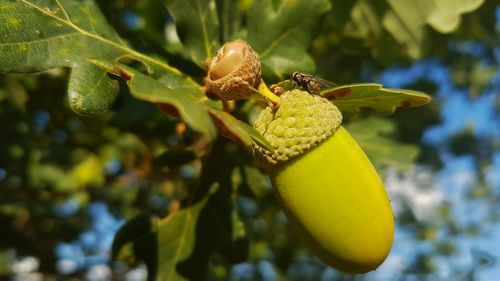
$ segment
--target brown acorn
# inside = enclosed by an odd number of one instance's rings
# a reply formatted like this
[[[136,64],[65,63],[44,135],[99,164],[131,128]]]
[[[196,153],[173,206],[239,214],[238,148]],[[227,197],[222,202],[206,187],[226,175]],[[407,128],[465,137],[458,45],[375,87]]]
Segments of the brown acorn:
[[[223,100],[238,100],[248,98],[253,91],[258,88],[261,80],[261,66],[259,56],[246,41],[239,39],[225,44],[219,49],[209,65],[208,74],[206,78],[206,82],[207,92],[212,92],[216,94]]]

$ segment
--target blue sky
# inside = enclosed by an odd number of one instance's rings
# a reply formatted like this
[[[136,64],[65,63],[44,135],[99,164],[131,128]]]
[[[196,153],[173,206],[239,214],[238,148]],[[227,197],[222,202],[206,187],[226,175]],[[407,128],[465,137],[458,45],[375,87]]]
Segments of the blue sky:
[[[434,255],[428,241],[416,239],[412,234],[405,233],[401,225],[397,228],[393,249],[387,263],[382,266],[379,272],[373,274],[375,279],[393,276],[411,264],[411,260],[420,252],[427,252],[432,257],[436,267],[435,277],[441,279],[451,278],[453,272],[462,272],[463,276],[476,266],[476,270],[473,274],[477,280],[500,280],[500,223],[494,217],[500,215],[500,211],[493,199],[500,197],[500,154],[498,150],[500,138],[500,63],[500,49],[492,49],[493,57],[488,57],[488,49],[481,42],[460,42],[450,45],[450,50],[458,55],[473,57],[480,61],[479,65],[493,66],[499,70],[492,76],[489,83],[478,97],[471,97],[469,90],[454,83],[449,67],[438,59],[426,59],[416,62],[408,68],[395,67],[384,71],[380,77],[381,83],[388,87],[404,88],[419,80],[426,80],[435,84],[437,89],[433,99],[441,106],[440,123],[429,128],[422,135],[422,142],[436,149],[444,167],[434,175],[435,183],[432,187],[440,192],[435,196],[442,196],[451,209],[451,217],[459,231],[457,235],[443,231],[434,241],[450,241],[457,247],[451,256]],[[480,144],[490,144],[481,149],[486,152],[486,162],[477,155],[468,154],[462,155],[453,155],[448,144],[449,139],[464,132],[470,132]],[[470,195],[473,188],[484,186],[492,193],[485,198],[471,199]],[[399,186],[399,193],[412,193],[404,198],[408,201],[415,201],[415,191],[401,180]],[[478,255],[492,262],[477,267]],[[426,223],[440,225],[439,219],[428,217]],[[472,227],[476,227],[480,230],[474,236],[466,232]],[[500,21],[500,7],[495,13]],[[416,182],[415,189],[423,192]],[[440,204],[437,200],[434,207],[438,208]]]

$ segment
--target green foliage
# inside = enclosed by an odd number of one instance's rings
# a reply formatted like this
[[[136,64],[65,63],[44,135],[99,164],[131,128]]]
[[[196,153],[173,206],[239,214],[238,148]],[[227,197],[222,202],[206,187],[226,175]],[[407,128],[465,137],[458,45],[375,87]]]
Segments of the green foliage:
[[[421,0],[401,1],[394,0],[384,1],[370,1],[358,0],[356,1],[333,1],[334,6],[329,13],[326,20],[328,36],[324,38],[320,37],[318,44],[319,50],[326,49],[325,45],[331,45],[357,52],[367,52],[383,63],[390,63],[396,59],[407,58],[415,59],[423,57],[427,54],[436,51],[440,47],[437,43],[430,48],[431,43],[428,41],[432,38],[436,42],[443,39],[432,32],[431,28],[440,33],[446,34],[456,31],[459,27],[463,15],[479,8],[485,1],[481,0],[447,1]]]
[[[201,67],[204,67],[205,63],[210,60],[213,55],[220,45],[219,40],[219,30],[220,26],[216,9],[215,0],[204,1],[196,0],[183,1],[181,0],[166,0],[165,5],[174,19],[180,39],[182,43],[182,52],[188,57]]]
[[[208,100],[199,86],[191,80],[186,77],[179,77],[176,75],[168,75],[162,76],[160,80],[155,80],[136,70],[121,64],[105,61],[90,60],[90,62],[107,71],[121,77],[127,81],[132,95],[137,98],[143,100],[153,103],[167,104],[173,107],[174,112],[171,114],[177,116],[186,122],[190,127],[199,132],[208,134],[211,138],[215,138],[215,128],[211,122],[207,112],[208,108],[204,105],[204,101]],[[176,94],[180,92],[183,94]]]
[[[183,208],[179,210],[171,210],[170,214],[161,219],[144,216],[137,217],[128,222],[117,235],[113,247],[114,256],[126,261],[137,259],[146,261],[150,273],[149,280],[203,280],[208,271],[207,263],[212,253],[217,252],[230,263],[236,263],[245,260],[248,254],[248,239],[235,205],[236,194],[241,184],[234,177],[233,167],[244,164],[238,159],[231,159],[231,156],[214,153],[207,160],[207,165],[216,169],[203,172],[200,178],[201,183],[192,190],[190,196],[180,203]],[[216,141],[214,150],[219,152],[227,148],[227,143],[220,141]],[[246,175],[246,179],[251,183],[257,176]]]
[[[310,56],[306,51],[311,39],[313,30],[318,24],[317,19],[323,15],[331,8],[330,3],[325,0],[297,1],[270,1],[258,0],[253,2],[247,14],[248,20],[248,41],[260,55],[264,71],[264,75],[275,75],[281,79],[286,75],[294,71],[314,71],[314,62]]]
[[[388,89],[379,84],[359,83],[361,84],[352,84],[344,85],[325,90],[321,92],[322,96],[332,101],[341,111],[354,112],[358,112],[361,107],[370,107],[382,114],[393,114],[397,107],[401,107],[406,108],[424,105],[430,102],[431,98],[427,94],[416,91],[404,89]]]
[[[245,123],[237,119],[228,113],[224,111],[216,110],[210,110],[210,113],[214,122],[216,123],[220,130],[221,134],[246,147],[250,147],[254,142],[259,145],[271,151],[275,150],[270,143],[260,134],[252,127]]]
[[[366,153],[370,159],[379,170],[385,167],[391,167],[399,169],[407,169],[411,167],[419,153],[419,150],[417,146],[409,144],[402,144],[390,138],[391,134],[393,134],[395,130],[394,124],[387,120],[375,117],[371,117],[351,123],[347,126],[347,130],[351,133],[360,146]]]
[[[436,1],[432,0],[422,1],[404,1],[390,0],[388,2],[392,10],[384,15],[382,22],[384,28],[389,31],[398,43],[408,48],[408,55],[416,58],[422,55],[422,47],[426,39],[425,33],[427,32],[426,25],[429,25],[437,31],[443,33],[449,33],[458,28],[462,14],[475,10],[484,2],[484,0],[450,1]]]
[[[391,114],[399,107],[417,106],[429,102],[430,97],[418,91],[385,88],[375,83],[354,84],[363,65],[377,66],[381,63],[404,63],[411,59],[441,52],[440,46],[429,47],[430,39],[446,43],[452,31],[468,33],[460,24],[462,15],[476,9],[485,1],[477,0],[451,1],[365,1],[287,0],[263,1],[187,0],[143,1],[7,0],[0,2],[0,72],[36,72],[53,69],[38,75],[0,75],[0,167],[8,171],[6,181],[0,180],[0,221],[5,229],[0,236],[0,260],[7,260],[5,250],[15,245],[22,254],[37,255],[48,264],[42,270],[55,273],[53,249],[58,242],[74,239],[88,224],[81,209],[71,218],[58,218],[53,212],[63,201],[76,200],[82,210],[89,201],[104,199],[118,213],[129,220],[117,234],[113,247],[113,257],[133,265],[143,261],[147,264],[150,280],[202,280],[210,276],[228,280],[227,267],[245,260],[274,259],[281,273],[303,252],[289,236],[280,211],[264,174],[254,164],[248,148],[254,143],[272,149],[268,142],[249,125],[263,105],[254,100],[236,103],[234,110],[228,111],[222,102],[207,98],[202,85],[205,64],[224,42],[239,38],[246,39],[261,56],[265,82],[280,82],[292,71],[321,71],[322,76],[352,83],[327,89],[321,93],[348,115],[345,125],[379,170],[388,167],[407,169],[414,164],[419,153],[418,136],[403,143],[396,139],[400,130],[391,120],[378,117],[374,113]],[[142,27],[127,28],[118,15],[130,10],[134,11],[147,22]],[[476,66],[473,85],[478,93],[495,70]],[[40,126],[33,121],[40,112],[49,112],[48,125]],[[257,214],[249,215],[242,211],[245,200],[257,205]],[[469,77],[465,62],[454,74],[458,77]],[[174,27],[180,41],[163,35]],[[109,163],[122,163],[117,172],[109,172]],[[164,23],[167,10],[174,22]],[[76,116],[65,107],[68,102],[72,110],[83,116]],[[417,125],[428,126],[430,122],[417,120]],[[228,139],[217,137],[216,127]],[[213,268],[224,268],[221,273],[215,274]],[[371,107],[376,113],[359,109]],[[0,268],[0,277],[8,269]],[[188,177],[184,173],[186,169],[192,172]],[[480,17],[469,21],[479,23]]]
[[[213,251],[219,251],[228,261],[241,262],[245,258],[248,245],[245,239],[245,231],[237,213],[233,208],[233,204],[224,192],[217,188],[213,188],[211,192],[201,201],[177,211],[162,219],[153,219],[143,216],[139,216],[127,223],[117,235],[113,248],[115,256],[125,260],[132,258],[138,258],[146,261],[150,272],[159,274],[151,274],[149,279],[160,280],[197,280],[204,279],[208,271],[206,260]],[[132,245],[135,257],[131,257],[130,248],[126,245]]]
[[[3,28],[0,37],[2,52],[0,52],[0,71],[7,72],[28,72],[39,71],[56,67],[68,67],[72,69],[68,87],[69,101],[72,108],[77,112],[84,115],[93,115],[100,114],[109,109],[116,96],[119,87],[118,82],[107,76],[105,71],[90,63],[88,59],[102,59],[117,60],[128,57],[139,60],[143,60],[144,56],[129,48],[108,24],[93,1],[76,2],[72,1],[39,1],[35,2],[18,0],[19,1],[4,1],[0,7],[0,24]],[[169,72],[177,71],[161,62],[145,58],[144,62],[155,64],[164,68]]]

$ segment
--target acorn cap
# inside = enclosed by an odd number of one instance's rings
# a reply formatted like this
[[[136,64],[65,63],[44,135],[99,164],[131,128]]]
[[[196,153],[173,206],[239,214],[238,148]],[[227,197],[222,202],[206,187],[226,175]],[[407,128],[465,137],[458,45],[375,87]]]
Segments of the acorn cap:
[[[261,80],[261,68],[260,59],[258,55],[245,40],[237,40],[227,43],[221,47],[211,61],[206,79],[207,92],[212,92],[216,94],[223,100],[236,100],[245,99],[249,97],[254,89],[257,89]]]
[[[274,166],[287,161],[298,156],[317,145],[335,132],[340,125],[342,120],[342,116],[338,108],[326,99],[301,90],[296,89],[291,91],[286,92],[281,96],[282,102],[278,109],[270,107],[263,109],[255,122],[255,127],[258,132],[264,136],[275,149],[274,151],[270,151],[258,145],[254,146],[254,156],[260,166]]]

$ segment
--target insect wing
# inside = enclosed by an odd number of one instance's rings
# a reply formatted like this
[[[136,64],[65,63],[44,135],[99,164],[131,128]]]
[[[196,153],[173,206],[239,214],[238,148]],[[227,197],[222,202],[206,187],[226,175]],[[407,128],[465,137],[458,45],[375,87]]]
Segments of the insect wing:
[[[330,88],[338,86],[330,81],[315,77],[314,75],[307,73],[297,72],[293,72],[290,76],[290,80],[302,89],[307,91],[313,94],[319,94],[322,88]]]
[[[315,77],[314,76],[314,81],[319,84],[323,87],[329,87],[327,88],[339,86],[337,84],[331,81]]]

